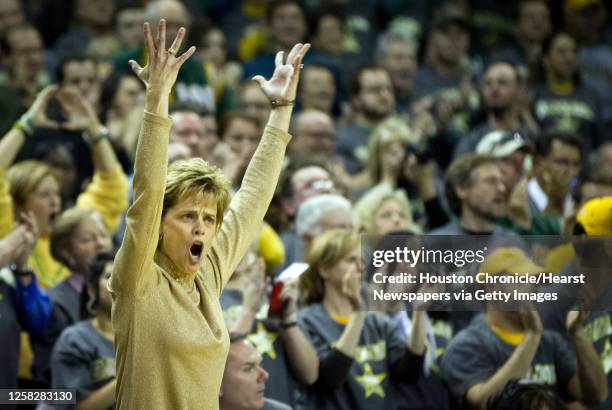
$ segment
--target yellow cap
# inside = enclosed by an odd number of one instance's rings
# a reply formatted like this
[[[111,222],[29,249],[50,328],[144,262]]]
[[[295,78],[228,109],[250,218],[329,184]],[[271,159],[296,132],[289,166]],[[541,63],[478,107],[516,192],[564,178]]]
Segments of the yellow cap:
[[[578,213],[576,219],[583,227],[588,236],[612,236],[612,196],[608,197],[597,198],[590,200],[584,204]]]
[[[565,1],[564,5],[565,9],[576,10],[582,9],[588,7],[592,5],[599,5],[601,4],[601,0],[565,0]]]
[[[535,275],[546,270],[532,261],[520,248],[514,247],[503,247],[497,249],[487,256],[483,263],[480,266],[480,272],[487,273],[491,275],[502,273],[515,273],[518,275]]]

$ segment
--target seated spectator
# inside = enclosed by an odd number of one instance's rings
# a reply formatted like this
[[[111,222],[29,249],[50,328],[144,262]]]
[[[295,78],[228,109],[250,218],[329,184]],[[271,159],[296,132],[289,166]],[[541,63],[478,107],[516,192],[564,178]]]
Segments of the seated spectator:
[[[16,0],[5,0],[0,5],[0,37],[3,37],[8,30],[18,25],[23,23],[24,17],[22,7],[20,1]]]
[[[377,235],[382,236],[394,231],[410,231],[414,233],[422,232],[420,227],[416,225],[412,217],[411,206],[403,190],[393,190],[389,185],[381,184],[368,191],[356,204],[354,210],[354,214],[357,225],[358,231],[366,235]]]
[[[117,152],[124,152],[128,157],[131,165],[136,147],[136,138],[134,129],[138,127],[138,124],[141,120],[141,113],[144,96],[144,89],[142,85],[133,75],[117,72],[113,72],[106,78],[102,84],[99,104],[100,106],[100,120],[109,129],[109,137],[114,147]],[[127,170],[123,163],[126,173],[131,173],[131,166]]]
[[[238,109],[245,115],[253,117],[261,124],[265,124],[270,114],[270,105],[265,95],[256,82],[248,80],[248,81],[243,82],[238,92]]]
[[[578,55],[580,66],[581,79],[585,85],[598,95],[602,103],[602,117],[607,129],[612,119],[612,49],[606,34],[606,28],[609,24],[610,3],[600,0],[577,1],[573,0],[563,0],[563,26],[576,40],[580,50]]]
[[[79,171],[77,166],[75,145],[68,142],[46,140],[36,144],[32,157],[33,160],[42,162],[51,167],[58,175],[62,183],[60,188],[61,200],[66,207],[72,206],[77,198],[81,190],[80,178]]]
[[[50,365],[52,373],[52,388],[57,389],[74,389],[76,393],[76,404],[73,408],[104,409],[114,408],[115,401],[116,375],[114,340],[114,331],[111,324],[111,316],[112,298],[106,286],[112,272],[113,258],[112,253],[100,253],[92,260],[87,281],[87,292],[89,296],[87,304],[87,308],[92,318],[74,324],[63,331],[53,349]]]
[[[602,366],[604,373],[604,383],[607,387],[607,399],[604,395],[599,406],[588,407],[599,410],[609,409],[612,404],[610,392],[612,388],[612,368],[610,368],[612,336],[607,330],[612,318],[612,310],[610,306],[610,296],[612,289],[610,270],[612,255],[607,242],[612,234],[612,196],[590,199],[580,207],[569,231],[576,239],[573,246],[576,250],[572,263],[561,274],[572,272],[585,272],[585,283],[579,286],[561,285],[554,286],[553,291],[561,291],[566,297],[548,309],[542,309],[542,320],[546,328],[557,332],[578,349],[588,351],[592,346],[595,350],[594,358],[597,364]],[[566,325],[569,318],[574,318],[579,326],[573,328]],[[585,238],[594,238],[587,242],[581,240]]]
[[[53,170],[45,164],[34,161],[24,161],[11,166],[18,151],[35,129],[41,127],[58,127],[58,124],[48,119],[45,113],[48,101],[57,91],[56,87],[50,86],[42,91],[28,111],[0,141],[0,150],[3,154],[0,158],[0,237],[8,233],[13,222],[13,216],[25,211],[33,211],[40,231],[40,237],[31,256],[30,263],[42,287],[49,287],[58,284],[69,276],[69,270],[52,255],[49,238],[54,224],[62,209],[61,199],[59,193],[60,180]],[[80,194],[76,202],[79,208],[97,210],[102,216],[106,229],[111,233],[115,231],[119,223],[121,215],[127,206],[127,182],[106,135],[92,108],[77,91],[70,89],[62,89],[58,94],[62,105],[68,113],[68,120],[63,127],[86,131],[84,134],[89,142],[95,170],[93,179],[84,192]]]
[[[343,158],[346,170],[351,174],[355,174],[365,169],[368,159],[368,144],[370,133],[379,123],[395,112],[396,106],[391,78],[385,69],[374,66],[367,66],[359,69],[351,80],[349,87],[349,93],[352,116],[348,122],[338,127],[337,132],[337,142],[336,149],[338,154]]]
[[[48,327],[40,336],[30,338],[34,357],[32,369],[33,376],[36,380],[46,384],[50,382],[50,371],[49,362],[53,347],[62,331],[82,318],[84,314],[85,285],[89,271],[89,265],[99,253],[112,251],[112,241],[99,213],[95,211],[76,207],[65,211],[55,221],[50,237],[51,254],[54,259],[70,270],[70,277],[48,290],[50,297],[53,302],[53,310]]]
[[[545,0],[524,0],[517,3],[517,12],[513,29],[513,41],[507,46],[492,52],[488,59],[491,61],[506,61],[512,64],[523,78],[527,78],[530,82],[536,80],[535,76],[537,77],[542,54],[542,44],[552,31],[552,17],[549,2]]]
[[[542,58],[542,67],[543,77],[541,83],[532,86],[533,100],[533,110],[535,117],[542,129],[554,128],[563,131],[576,134],[580,137],[583,155],[587,154],[598,146],[604,140],[600,100],[592,91],[581,83],[578,56],[579,50],[575,39],[565,32],[558,32],[553,34],[543,43]]]
[[[270,76],[274,69],[276,50],[282,50],[286,56],[294,44],[304,42],[307,37],[308,31],[305,12],[301,3],[297,0],[276,0],[269,3],[266,12],[266,28],[270,38],[264,43],[265,47],[262,53],[243,64],[243,80],[251,79],[255,75]],[[338,91],[336,95],[337,100],[342,99],[342,74],[339,66],[325,54],[312,50],[305,58],[304,62],[305,66],[314,64],[326,66],[334,75],[334,81]]]
[[[476,153],[480,155],[487,155],[499,159],[498,163],[502,174],[505,188],[506,205],[507,215],[496,222],[501,226],[518,234],[525,235],[561,235],[561,218],[557,215],[550,215],[544,214],[529,201],[528,188],[528,177],[526,165],[531,158],[533,151],[533,145],[519,134],[505,131],[493,131],[484,136],[476,148]]]
[[[331,194],[322,194],[310,198],[306,200],[299,206],[296,218],[296,231],[307,250],[316,237],[325,232],[332,229],[339,229],[352,230],[354,226],[352,218],[352,205],[347,199],[339,195]],[[303,257],[295,261],[297,262],[303,261]]]
[[[239,185],[239,181],[236,181],[236,177],[241,174],[253,156],[261,137],[260,130],[261,126],[256,119],[238,112],[230,112],[225,115],[221,122],[220,130],[221,140],[229,147],[232,152],[232,163],[223,165],[232,165],[231,170],[227,167],[223,167],[226,174],[235,185]]]
[[[365,311],[361,293],[359,236],[351,231],[330,230],[317,237],[311,246],[306,260],[310,267],[299,279],[304,308],[300,312],[300,326],[316,349],[320,364],[318,380],[309,391],[309,406],[319,409],[385,409],[395,405],[391,392],[395,383],[414,383],[418,378],[423,365],[423,352],[413,345],[402,340],[397,329],[385,315]]]
[[[96,64],[93,59],[86,57],[75,57],[71,56],[61,61],[57,68],[56,79],[60,87],[75,87],[80,93],[93,108],[97,110],[100,99],[101,87],[101,83],[96,68]]]
[[[210,112],[220,112],[231,107],[233,97],[229,91],[223,92],[221,96],[216,96],[210,81],[206,76],[204,65],[200,60],[193,58],[186,61],[178,75],[176,86],[172,94],[174,101],[187,102],[197,105],[200,109],[204,109]],[[145,11],[145,19],[155,28],[159,19],[164,18],[167,22],[166,43],[171,45],[181,25],[189,32],[190,20],[188,12],[184,3],[172,0],[155,0],[147,4]],[[121,72],[132,73],[128,60],[133,60],[143,65],[146,60],[146,54],[141,40],[139,47],[117,55],[114,59],[115,70]]]
[[[318,372],[318,360],[314,350],[296,323],[296,314],[298,295],[296,281],[283,282],[283,291],[278,295],[283,305],[278,309],[263,302],[268,299],[266,294],[265,267],[264,262],[252,249],[245,255],[221,296],[221,303],[229,333],[243,333],[261,356],[261,365],[269,374],[270,382],[266,384],[265,396],[295,407],[300,402],[300,392],[303,387],[315,382]]]
[[[390,300],[371,303],[370,309],[384,311],[393,322],[404,340],[414,339],[410,343],[424,353],[424,365],[420,376],[416,384],[399,384],[395,386],[396,403],[401,403],[401,407],[407,410],[451,410],[450,393],[443,383],[440,373],[440,365],[441,357],[453,335],[453,328],[450,320],[451,312],[438,311],[439,307],[432,306],[435,302],[417,302],[409,303],[399,300]],[[414,247],[419,243],[410,231],[400,231],[391,231],[388,235],[381,237],[375,249],[390,249],[407,246]],[[439,285],[422,284],[388,284],[381,285],[375,284],[370,277],[368,282],[372,290],[377,288],[389,292],[415,292],[424,293],[441,292],[445,289]],[[377,270],[382,271],[389,275],[415,272],[417,268],[412,268],[406,263],[389,263]]]
[[[312,25],[311,38],[314,50],[330,57],[333,62],[342,68],[343,77],[344,81],[352,76],[358,67],[372,60],[372,52],[375,40],[376,30],[372,26],[378,24],[370,18],[372,3],[345,3],[316,1],[304,4],[311,9],[307,14],[311,16]]]
[[[334,106],[336,95],[336,87],[335,80],[331,71],[325,65],[307,65],[303,72],[298,96],[300,101],[302,110],[313,110],[320,111],[329,116],[337,114],[338,109],[334,110]]]
[[[44,70],[43,61],[44,44],[41,36],[36,28],[27,24],[21,24],[12,27],[3,34],[1,44],[2,60],[5,70],[0,75],[0,106],[3,113],[0,123],[0,133],[4,134],[19,117],[33,102],[38,92],[45,86],[49,84],[49,74]]]
[[[391,31],[387,31],[380,36],[378,40],[377,53],[377,60],[388,72],[391,78],[393,84],[396,102],[399,112],[408,112],[413,101],[412,94],[414,76],[418,67],[418,45],[417,40],[402,33],[395,33]]]
[[[244,335],[230,334],[230,347],[219,395],[219,410],[288,410],[292,408],[275,400],[265,397],[265,387],[269,376],[262,366],[262,358],[255,348]]]
[[[461,83],[468,72],[468,54],[470,42],[469,35],[470,24],[465,15],[458,10],[449,9],[440,11],[431,22],[431,29],[426,39],[423,64],[417,71],[413,83],[413,99],[417,100],[425,96],[434,94],[444,90],[452,90],[458,95]]]
[[[536,140],[535,149],[535,157],[534,176],[530,179],[528,187],[529,200],[538,211],[555,215],[563,215],[565,206],[570,202],[569,194],[576,178],[579,174],[581,165],[581,149],[582,145],[580,139],[574,134],[557,130],[551,130],[541,134]]]
[[[289,146],[290,153],[294,154],[309,155],[319,155],[326,158],[327,161],[335,161],[336,143],[335,127],[332,119],[329,114],[323,111],[311,109],[306,109],[297,114],[294,124],[293,138]]]
[[[122,50],[128,50],[138,48],[142,40],[142,26],[145,21],[144,9],[141,2],[137,0],[128,0],[120,2],[115,8],[114,24],[116,35]]]
[[[216,118],[212,112],[202,110],[196,105],[185,103],[173,103],[169,109],[173,119],[173,125],[170,135],[170,143],[178,142],[183,143],[190,148],[190,158],[211,158],[214,148],[219,143],[219,138]]]
[[[595,160],[595,169],[601,168],[609,170],[609,172],[612,172],[612,141],[607,141],[600,145],[594,154]]]
[[[242,66],[237,62],[228,60],[227,40],[224,32],[217,27],[203,24],[201,26],[202,30],[191,33],[197,48],[200,58],[205,64],[206,74],[217,95],[222,94],[226,88],[234,90],[238,88],[242,75]]]
[[[532,381],[521,379],[513,379],[508,382],[500,393],[491,398],[487,404],[486,410],[563,410],[565,407],[558,395],[549,387]]]
[[[326,168],[323,161],[316,157],[294,156],[283,173],[279,185],[280,191],[277,196],[276,203],[272,205],[273,212],[277,212],[276,227],[281,236],[285,250],[285,262],[281,270],[294,262],[303,260],[304,252],[304,244],[296,231],[295,220],[300,205],[309,198],[324,194],[337,194],[336,184],[330,173]]]
[[[51,302],[47,294],[39,288],[34,274],[29,268],[27,263],[28,257],[36,243],[38,235],[35,218],[31,215],[24,215],[24,220],[0,241],[0,269],[12,263],[12,270],[2,270],[0,280],[0,335],[2,349],[0,349],[0,361],[3,365],[0,374],[0,387],[4,389],[17,389],[18,370],[21,346],[20,337],[21,329],[34,335],[42,333],[46,328],[51,312]],[[6,408],[13,409],[12,405]]]
[[[91,41],[103,38],[114,37],[113,28],[114,0],[101,0],[94,2],[83,0],[76,0],[73,4],[71,26],[68,31],[62,34],[56,41],[52,52],[56,62],[60,62],[68,58],[83,57]]]
[[[584,336],[584,322],[579,314],[568,315],[567,326],[570,336],[571,348],[557,332],[543,328],[539,315],[533,306],[508,306],[503,302],[487,301],[485,314],[477,317],[451,341],[442,359],[442,376],[457,400],[465,406],[475,409],[485,409],[490,398],[499,393],[510,379],[526,377],[531,380],[552,386],[560,397],[568,402],[577,400],[589,405],[601,404],[607,397],[607,384],[604,371],[593,346]],[[489,254],[478,270],[494,275],[536,274],[546,270],[537,265],[519,248],[501,247]],[[492,292],[503,289],[504,285],[487,283],[485,291]],[[520,291],[535,291],[534,285],[520,285],[526,287]]]
[[[449,222],[445,225],[428,232],[433,235],[485,235],[505,233],[510,232],[496,225],[497,220],[507,215],[506,190],[503,177],[497,159],[488,156],[472,155],[459,156],[452,162],[445,174],[445,193],[450,210],[457,219]]]
[[[454,152],[455,157],[469,153],[474,153],[477,146],[484,136],[495,130],[516,132],[528,138],[538,131],[538,126],[530,112],[527,99],[527,91],[524,78],[520,76],[516,68],[507,62],[499,61],[489,64],[484,73],[481,86],[482,104],[486,117],[484,121],[459,140]]]

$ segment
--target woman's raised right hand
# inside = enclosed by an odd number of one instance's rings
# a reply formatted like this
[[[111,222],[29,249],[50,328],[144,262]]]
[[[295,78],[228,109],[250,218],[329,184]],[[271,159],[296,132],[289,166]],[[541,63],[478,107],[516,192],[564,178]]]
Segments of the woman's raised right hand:
[[[181,43],[185,35],[185,28],[181,26],[170,48],[166,49],[166,22],[164,18],[159,21],[157,40],[153,41],[150,25],[148,22],[144,22],[143,29],[148,59],[147,66],[141,67],[135,60],[130,60],[129,63],[134,72],[145,85],[148,92],[156,92],[169,94],[177,78],[178,73],[182,65],[195,51],[195,46],[190,47],[187,51],[177,57],[176,55],[180,49]]]

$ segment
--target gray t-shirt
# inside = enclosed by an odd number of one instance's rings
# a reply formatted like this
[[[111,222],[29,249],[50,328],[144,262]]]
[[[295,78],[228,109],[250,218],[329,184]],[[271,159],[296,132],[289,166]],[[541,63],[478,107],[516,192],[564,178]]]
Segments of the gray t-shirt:
[[[466,395],[470,388],[491,378],[506,362],[515,350],[515,346],[506,343],[493,332],[485,320],[484,315],[480,315],[475,318],[470,326],[458,333],[448,346],[442,358],[441,369],[443,378],[457,401],[464,403]],[[563,398],[572,400],[568,390],[569,382],[575,373],[576,367],[575,361],[570,347],[556,331],[544,330],[541,340],[526,378],[548,385],[555,386],[558,394]]]
[[[309,390],[309,408],[321,410],[325,409],[356,410],[389,410],[398,408],[393,394],[391,370],[394,366],[404,355],[406,348],[406,343],[402,340],[399,331],[389,318],[379,313],[368,312],[366,316],[353,363],[343,385],[339,388],[330,393],[316,384]],[[326,311],[322,304],[312,304],[299,311],[300,326],[313,345],[320,360],[324,358],[330,353],[333,346],[341,336],[345,326],[333,320]]]
[[[116,376],[115,357],[115,350],[112,342],[103,337],[88,320],[79,322],[67,328],[62,333],[55,346],[51,357],[52,389],[76,389],[77,403],[87,398],[91,393],[107,384]],[[73,409],[74,405],[56,406],[57,409]]]

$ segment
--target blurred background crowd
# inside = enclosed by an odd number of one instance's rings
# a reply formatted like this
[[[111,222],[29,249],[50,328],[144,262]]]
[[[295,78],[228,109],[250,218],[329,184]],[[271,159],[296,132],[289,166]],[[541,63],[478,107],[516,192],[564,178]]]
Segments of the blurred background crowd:
[[[251,77],[272,75],[275,53],[302,41],[313,44],[305,58],[291,128],[293,136],[275,196],[258,239],[221,297],[232,341],[220,403],[226,409],[282,408],[278,401],[295,408],[418,409],[485,408],[490,398],[492,409],[557,409],[562,399],[576,408],[612,409],[606,386],[612,386],[612,329],[610,312],[587,316],[580,325],[539,315],[519,318],[477,317],[472,324],[397,306],[382,308],[389,314],[353,314],[363,308],[359,292],[345,284],[344,274],[359,271],[356,239],[351,232],[380,236],[392,233],[454,235],[556,235],[576,233],[577,212],[587,203],[588,212],[577,216],[582,235],[612,235],[612,139],[612,2],[608,0],[303,0],[1,0],[0,5],[0,136],[0,262],[0,375],[0,387],[76,388],[81,408],[112,408],[115,370],[110,298],[105,283],[125,228],[125,212],[130,202],[134,155],[144,108],[144,87],[131,71],[128,60],[146,64],[141,24],[166,19],[171,40],[181,26],[187,27],[186,45],[197,45],[196,55],[184,64],[172,94],[169,162],[199,156],[221,168],[237,189],[270,113],[270,103]],[[297,284],[285,288],[279,317],[297,320],[302,337],[292,333],[293,321],[272,320],[267,313],[271,278],[299,261],[310,265]],[[313,345],[320,361],[315,373],[296,350],[303,342]],[[528,376],[532,382],[510,381]]]

